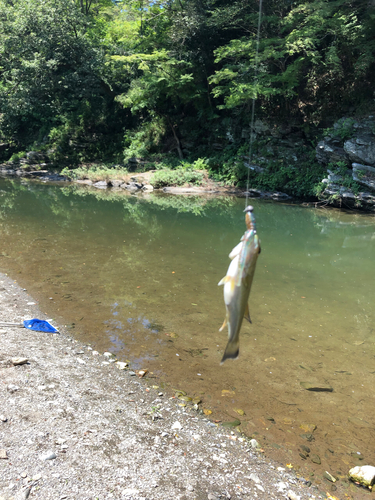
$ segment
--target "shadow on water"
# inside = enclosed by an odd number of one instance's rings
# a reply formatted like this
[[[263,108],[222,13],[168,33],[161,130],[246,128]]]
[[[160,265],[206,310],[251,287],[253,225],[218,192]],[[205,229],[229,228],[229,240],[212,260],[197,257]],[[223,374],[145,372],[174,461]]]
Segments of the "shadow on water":
[[[241,421],[241,430],[256,437],[269,454],[283,462],[291,462],[306,473],[323,473],[326,469],[337,475],[345,475],[351,466],[375,462],[374,439],[375,328],[372,300],[375,290],[375,221],[373,216],[335,211],[326,211],[252,200],[262,245],[250,300],[253,325],[243,325],[239,361],[218,365],[227,341],[225,332],[218,332],[225,314],[221,288],[216,285],[225,274],[229,263],[228,254],[239,241],[245,229],[243,212],[244,200],[232,198],[178,197],[153,194],[138,197],[119,192],[98,191],[81,187],[12,182],[0,180],[0,269],[17,278],[51,315],[69,326],[76,337],[101,351],[112,351],[121,359],[130,359],[133,368],[148,368],[150,375],[203,400],[202,408],[211,410],[214,420]],[[307,391],[308,385],[325,391]]]

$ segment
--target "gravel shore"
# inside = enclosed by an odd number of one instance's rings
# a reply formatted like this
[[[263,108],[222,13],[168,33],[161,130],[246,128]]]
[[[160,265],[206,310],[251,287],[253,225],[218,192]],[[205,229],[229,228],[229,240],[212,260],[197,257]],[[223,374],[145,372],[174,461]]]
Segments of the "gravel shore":
[[[181,408],[171,394],[163,393],[159,387],[150,385],[130,370],[120,370],[114,358],[107,357],[74,340],[57,324],[60,334],[36,332],[17,327],[0,326],[0,500],[35,498],[44,500],[165,499],[290,499],[327,498],[316,487],[284,466],[270,461],[245,438],[235,431],[218,426],[193,409]],[[32,318],[47,319],[27,292],[7,276],[0,273],[0,322],[20,322]],[[18,365],[15,358],[26,358],[27,362]]]

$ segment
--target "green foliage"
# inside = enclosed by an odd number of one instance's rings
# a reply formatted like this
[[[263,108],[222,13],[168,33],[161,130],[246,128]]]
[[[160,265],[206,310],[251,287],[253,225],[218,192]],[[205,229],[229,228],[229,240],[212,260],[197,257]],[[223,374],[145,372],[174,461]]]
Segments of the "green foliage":
[[[17,162],[21,159],[22,159],[26,157],[26,152],[24,151],[20,151],[16,153],[13,153],[9,161],[13,162]]]
[[[165,169],[158,170],[153,176],[150,181],[152,185],[156,188],[161,188],[167,186],[181,186],[187,184],[200,185],[202,182],[204,177],[203,173],[188,169],[184,168],[180,168],[175,170]]]
[[[342,141],[344,141],[352,137],[354,130],[353,125],[354,127],[355,120],[351,118],[343,118],[336,123],[334,128],[329,128],[325,130],[324,135],[327,136],[331,136],[336,138]]]
[[[70,169],[66,167],[61,171],[61,175],[65,176],[72,180],[82,180],[86,179],[90,180],[94,182],[101,181],[108,181],[112,179],[126,180],[128,176],[128,170],[123,167],[114,166],[98,165],[94,164],[94,165],[85,166],[81,166],[74,169]]]

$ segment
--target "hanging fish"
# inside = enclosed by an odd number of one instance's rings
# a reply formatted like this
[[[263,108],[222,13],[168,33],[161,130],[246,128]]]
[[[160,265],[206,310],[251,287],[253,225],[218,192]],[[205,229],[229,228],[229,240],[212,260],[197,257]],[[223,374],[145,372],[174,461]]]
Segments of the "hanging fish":
[[[254,215],[253,214],[253,206],[249,206],[244,210],[247,229],[240,242],[231,252],[229,256],[231,260],[226,276],[220,281],[218,285],[224,285],[224,300],[226,308],[226,317],[220,330],[221,332],[228,323],[228,335],[229,339],[221,362],[222,363],[227,359],[237,359],[239,352],[239,334],[244,316],[251,323],[248,300],[253,279],[258,256],[261,250],[260,245],[259,238],[256,232]]]

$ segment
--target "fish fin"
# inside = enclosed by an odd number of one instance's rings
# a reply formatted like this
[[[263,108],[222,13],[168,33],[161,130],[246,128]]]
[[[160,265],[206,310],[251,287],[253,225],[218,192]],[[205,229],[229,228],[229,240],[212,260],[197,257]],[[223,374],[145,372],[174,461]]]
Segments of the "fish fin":
[[[241,242],[233,248],[230,254],[229,253],[229,257],[232,261],[237,255],[239,255],[242,249],[243,243],[241,239]]]
[[[258,254],[262,253],[261,252],[261,247],[259,242],[259,250]]]
[[[221,361],[222,365],[226,359],[237,359],[239,355],[239,340],[234,341],[233,339],[233,341],[229,341],[226,347],[223,357]]]
[[[250,315],[249,306],[248,304],[247,304],[244,316],[245,320],[246,319],[251,323],[252,323]]]
[[[223,323],[223,324],[219,330],[220,331],[222,331],[225,327],[227,324],[227,319],[226,317]]]
[[[222,278],[218,284],[218,286],[225,285],[231,278],[231,277],[227,275],[223,278]]]

